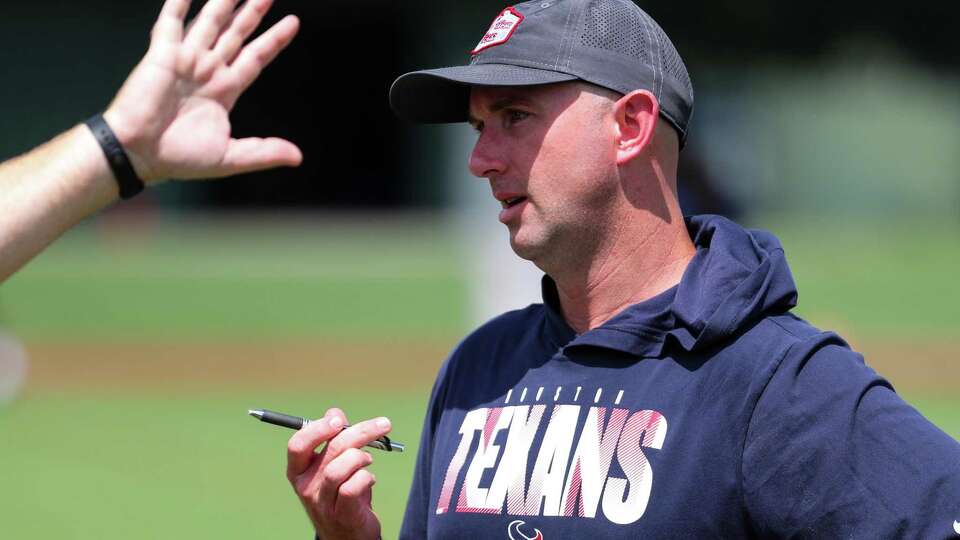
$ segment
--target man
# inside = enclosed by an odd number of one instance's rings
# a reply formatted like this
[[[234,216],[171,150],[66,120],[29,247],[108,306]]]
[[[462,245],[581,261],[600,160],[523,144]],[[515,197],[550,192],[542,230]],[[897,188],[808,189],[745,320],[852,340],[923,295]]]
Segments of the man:
[[[184,22],[191,0],[167,0],[153,29],[150,48],[106,111],[84,125],[79,125],[29,153],[0,165],[0,283],[77,222],[122,197],[128,199],[144,187],[170,178],[186,180],[227,176],[279,166],[297,166],[303,158],[295,144],[276,138],[231,139],[228,114],[243,91],[253,83],[265,67],[291,42],[300,27],[297,17],[288,16],[245,46],[273,0],[249,0],[237,10],[238,0],[210,0],[185,32]]]
[[[400,116],[419,122],[469,121],[479,133],[468,166],[474,175],[488,180],[515,252],[544,270],[543,303],[500,316],[465,338],[442,367],[431,396],[401,538],[689,538],[798,537],[839,538],[950,537],[960,529],[960,445],[913,410],[835,334],[819,330],[790,313],[798,296],[781,246],[770,233],[746,230],[719,216],[682,217],[677,201],[676,165],[694,102],[685,67],[660,26],[626,0],[535,0],[502,11],[474,50],[470,65],[402,75],[391,89],[391,103]],[[290,440],[288,475],[321,538],[376,538],[380,526],[370,507],[374,479],[365,469],[372,458],[357,448],[389,430],[389,422],[365,422],[338,435],[345,413],[335,409]]]

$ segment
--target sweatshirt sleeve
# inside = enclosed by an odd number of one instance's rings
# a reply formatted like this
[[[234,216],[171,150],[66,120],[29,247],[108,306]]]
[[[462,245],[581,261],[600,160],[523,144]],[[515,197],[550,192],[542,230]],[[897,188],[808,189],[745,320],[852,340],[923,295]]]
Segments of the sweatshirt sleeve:
[[[745,505],[759,536],[812,538],[956,538],[960,517],[960,444],[928,421],[895,393],[892,387],[871,369],[835,334],[822,334],[795,344],[775,370],[756,405],[746,437],[742,465]]]
[[[413,479],[402,524],[399,535],[399,540],[422,540],[427,538],[428,509],[430,508],[429,500],[431,487],[431,465],[435,435],[442,413],[447,384],[446,378],[449,361],[440,369],[432,390],[423,425]]]

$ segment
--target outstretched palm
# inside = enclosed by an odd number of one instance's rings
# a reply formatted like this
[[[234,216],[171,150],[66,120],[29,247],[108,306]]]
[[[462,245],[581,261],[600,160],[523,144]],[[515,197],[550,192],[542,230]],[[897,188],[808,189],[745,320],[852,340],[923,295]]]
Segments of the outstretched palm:
[[[279,166],[296,166],[303,158],[295,144],[279,138],[232,139],[229,113],[239,97],[256,79],[260,73],[293,38],[299,27],[297,17],[288,16],[244,47],[244,41],[254,32],[273,0],[249,0],[235,12],[237,0],[210,0],[186,31],[183,24],[191,0],[167,0],[153,30],[149,51],[130,76],[104,116],[125,147],[139,175],[147,182],[170,178],[184,179],[213,178]]]

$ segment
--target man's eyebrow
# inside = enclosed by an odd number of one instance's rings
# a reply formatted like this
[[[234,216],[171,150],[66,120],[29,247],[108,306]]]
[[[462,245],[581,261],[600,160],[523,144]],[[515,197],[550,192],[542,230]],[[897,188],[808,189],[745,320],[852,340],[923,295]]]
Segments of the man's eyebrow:
[[[489,111],[492,113],[496,113],[516,105],[530,105],[531,101],[518,96],[506,96],[493,102],[489,107]],[[481,121],[468,112],[468,123],[475,126],[482,122]]]
[[[530,104],[529,100],[516,96],[509,96],[496,100],[490,107],[490,111],[495,113],[507,108],[517,105],[528,105]]]

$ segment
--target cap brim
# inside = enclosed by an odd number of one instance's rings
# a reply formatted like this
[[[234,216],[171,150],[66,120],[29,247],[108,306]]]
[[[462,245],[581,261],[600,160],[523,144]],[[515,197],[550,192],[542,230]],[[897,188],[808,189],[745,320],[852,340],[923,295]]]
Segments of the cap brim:
[[[401,75],[391,86],[389,97],[391,107],[399,117],[413,122],[424,123],[451,123],[468,121],[468,112],[470,88],[474,86],[527,86],[576,80],[576,76],[554,71],[504,64],[475,64],[418,71]]]

